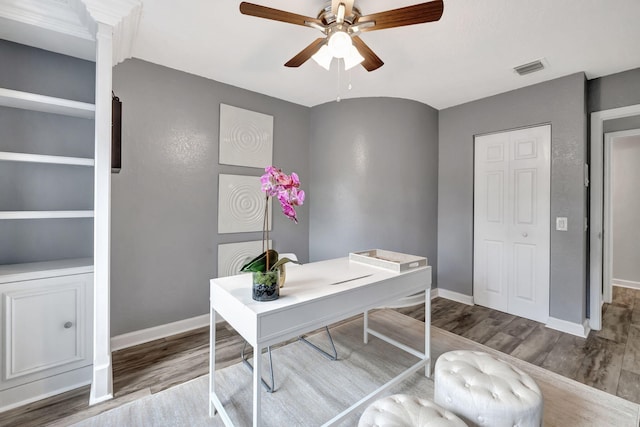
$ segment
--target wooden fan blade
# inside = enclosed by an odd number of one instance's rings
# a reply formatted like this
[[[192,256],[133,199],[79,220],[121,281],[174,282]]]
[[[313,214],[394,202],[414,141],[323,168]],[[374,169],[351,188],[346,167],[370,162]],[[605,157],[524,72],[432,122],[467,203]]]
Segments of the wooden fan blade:
[[[349,16],[352,14],[352,10],[354,2],[354,0],[332,0],[332,13],[337,16],[338,5],[342,2],[345,6],[345,16]]]
[[[326,38],[318,38],[296,55],[285,64],[286,67],[299,67],[315,54],[322,46],[325,42]]]
[[[365,58],[361,64],[366,70],[370,72],[375,70],[381,67],[384,63],[358,36],[356,36],[351,38],[354,45],[362,56]]]
[[[442,0],[437,0],[429,2],[410,6],[373,14],[360,17],[356,23],[374,21],[376,25],[372,27],[362,28],[361,32],[378,30],[423,23],[436,21],[440,19],[443,13],[444,5]]]
[[[304,26],[308,26],[304,22],[313,22],[322,25],[321,21],[315,18],[308,17],[268,7],[246,2],[240,2],[240,12],[243,14],[267,19]]]

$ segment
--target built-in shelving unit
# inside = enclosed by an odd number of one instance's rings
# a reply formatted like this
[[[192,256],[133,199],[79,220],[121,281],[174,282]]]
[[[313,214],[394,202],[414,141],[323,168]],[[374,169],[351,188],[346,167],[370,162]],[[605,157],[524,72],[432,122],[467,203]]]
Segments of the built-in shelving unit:
[[[87,103],[48,96],[4,88],[0,88],[0,106],[36,111],[88,119],[94,118],[96,105]],[[51,164],[67,166],[77,166],[94,167],[94,159],[86,158],[0,151],[0,161]],[[33,219],[90,218],[94,216],[93,210],[56,210],[54,211],[0,211],[0,220]]]
[[[94,119],[96,107],[92,104],[4,88],[0,88],[0,107],[40,112],[48,115],[25,115],[29,121],[19,121],[16,128],[6,129],[0,144],[0,164],[4,164],[5,179],[0,184],[5,195],[0,213],[0,229],[10,248],[12,239],[18,249],[4,252],[3,261],[12,263],[0,265],[0,329],[0,359],[6,362],[0,376],[0,412],[52,394],[88,384],[92,376],[93,258],[58,259],[73,256],[91,256],[86,243],[94,237],[88,231],[86,218],[94,218],[94,210],[85,210],[94,206],[86,185],[95,165],[94,159],[73,155],[88,153],[83,134],[78,139],[82,147],[63,142],[74,125],[86,133],[86,144],[93,147],[95,134],[80,120]],[[43,125],[55,130],[53,134],[27,132],[32,126]],[[39,243],[51,249],[37,253]],[[50,114],[75,118],[70,120]]]
[[[75,117],[91,119],[95,117],[95,105],[87,103],[70,100],[3,88],[0,88],[0,106],[4,106],[42,112],[65,115]]]

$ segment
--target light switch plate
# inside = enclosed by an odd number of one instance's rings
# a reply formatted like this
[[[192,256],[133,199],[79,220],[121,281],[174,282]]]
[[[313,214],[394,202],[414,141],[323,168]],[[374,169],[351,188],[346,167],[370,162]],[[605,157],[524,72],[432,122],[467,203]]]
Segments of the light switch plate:
[[[568,221],[567,217],[557,217],[556,220],[556,230],[559,231],[567,231],[568,227]]]

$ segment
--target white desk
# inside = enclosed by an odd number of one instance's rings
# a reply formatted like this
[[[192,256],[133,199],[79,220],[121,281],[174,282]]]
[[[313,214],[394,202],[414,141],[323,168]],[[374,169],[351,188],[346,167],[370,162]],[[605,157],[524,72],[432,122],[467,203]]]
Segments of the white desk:
[[[215,415],[217,411],[227,426],[233,426],[232,422],[215,391],[215,333],[216,311],[254,348],[253,393],[253,426],[261,426],[261,370],[260,356],[266,347],[301,335],[360,313],[365,313],[364,341],[370,333],[414,355],[421,360],[410,368],[329,421],[324,425],[332,425],[373,400],[381,393],[424,367],[426,376],[430,376],[430,303],[431,267],[420,267],[401,273],[350,261],[346,257],[332,260],[311,263],[287,270],[286,284],[280,291],[280,299],[269,302],[257,302],[252,299],[251,275],[247,273],[235,276],[212,279],[210,283],[210,391],[209,395],[210,416]],[[392,302],[402,297],[425,291],[425,347],[423,354],[368,328],[366,311]]]

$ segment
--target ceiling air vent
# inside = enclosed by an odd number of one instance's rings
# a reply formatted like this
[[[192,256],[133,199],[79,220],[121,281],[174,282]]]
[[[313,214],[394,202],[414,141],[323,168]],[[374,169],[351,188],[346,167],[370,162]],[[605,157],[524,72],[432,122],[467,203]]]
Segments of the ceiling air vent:
[[[514,67],[514,70],[520,75],[524,75],[539,71],[545,68],[544,65],[541,60],[538,60],[533,62]]]

